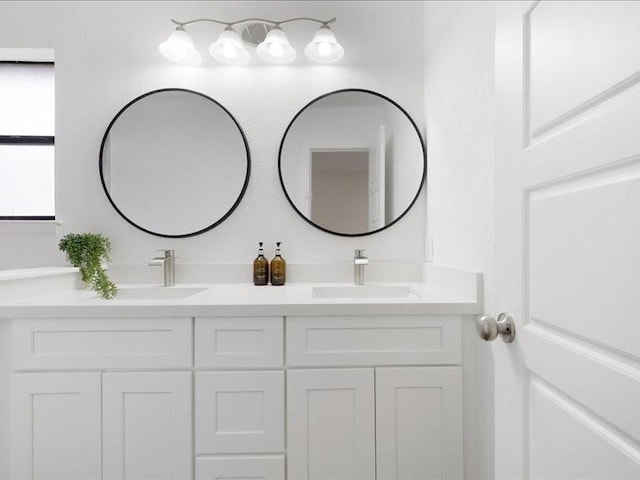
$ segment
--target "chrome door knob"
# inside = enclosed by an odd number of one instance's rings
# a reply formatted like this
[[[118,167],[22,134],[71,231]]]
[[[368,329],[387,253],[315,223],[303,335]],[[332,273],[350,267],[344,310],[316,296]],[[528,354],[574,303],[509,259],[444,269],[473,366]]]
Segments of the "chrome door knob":
[[[515,326],[512,316],[506,313],[500,313],[497,320],[491,316],[486,314],[479,316],[476,320],[476,329],[481,339],[488,341],[494,341],[499,334],[505,343],[512,343],[515,337]]]

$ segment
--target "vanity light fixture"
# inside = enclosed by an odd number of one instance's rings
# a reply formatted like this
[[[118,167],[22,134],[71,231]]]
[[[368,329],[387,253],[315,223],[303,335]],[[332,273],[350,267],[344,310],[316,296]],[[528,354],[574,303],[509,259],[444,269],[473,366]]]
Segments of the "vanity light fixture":
[[[200,63],[202,59],[185,27],[192,24],[206,22],[225,25],[224,29],[216,41],[209,46],[209,53],[217,60],[225,64],[240,65],[249,62],[250,55],[245,45],[255,47],[259,57],[268,62],[279,64],[289,63],[296,59],[297,54],[280,25],[298,21],[308,21],[321,24],[313,39],[304,50],[308,58],[319,63],[331,63],[340,60],[344,54],[344,49],[338,42],[329,25],[337,21],[335,17],[327,21],[306,17],[298,17],[279,21],[256,18],[251,18],[228,22],[205,18],[182,22],[171,20],[177,27],[167,40],[159,44],[159,51],[166,57],[175,62],[188,65],[195,65]],[[233,27],[238,25],[242,25],[241,37]]]
[[[198,64],[203,60],[200,54],[196,49],[190,36],[182,26],[178,26],[168,39],[159,45],[159,50],[164,56],[177,63],[188,65],[194,65]]]

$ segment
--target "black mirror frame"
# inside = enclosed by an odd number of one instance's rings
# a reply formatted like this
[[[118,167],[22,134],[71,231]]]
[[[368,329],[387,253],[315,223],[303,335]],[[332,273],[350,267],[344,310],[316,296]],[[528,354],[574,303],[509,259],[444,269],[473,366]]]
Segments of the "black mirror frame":
[[[251,167],[251,158],[249,146],[243,130],[238,122],[228,109],[212,98],[199,92],[182,88],[164,88],[147,92],[135,98],[125,105],[114,117],[109,124],[106,130],[101,143],[99,155],[99,166],[100,178],[103,189],[111,205],[121,217],[134,227],[149,234],[161,237],[170,238],[184,238],[199,235],[212,229],[228,218],[237,207],[245,194],[249,182]],[[245,147],[247,162],[247,167],[245,179],[241,190],[236,200],[229,210],[219,219],[207,227],[191,233],[175,235],[166,234],[155,232],[140,226],[128,218],[117,206],[108,191],[105,182],[103,170],[102,159],[104,147],[109,134],[112,127],[117,120],[131,105],[148,96],[158,93],[172,91],[186,92],[198,95],[212,102],[225,111],[237,127],[240,133]]]
[[[395,224],[406,215],[416,202],[421,193],[426,180],[427,166],[427,154],[425,142],[415,122],[403,107],[401,107],[398,103],[386,96],[377,92],[365,89],[357,88],[347,88],[333,91],[322,95],[314,99],[304,106],[292,119],[284,133],[280,144],[278,156],[278,172],[281,185],[284,193],[288,201],[294,210],[307,222],[318,229],[330,234],[346,237],[360,237],[375,234],[388,228]],[[414,129],[420,142],[423,158],[423,171],[421,180],[414,197],[407,207],[398,217],[388,224],[381,228],[369,232],[359,233],[343,233],[330,230],[315,223],[301,212],[294,203],[287,191],[284,182],[282,171],[282,154],[284,143],[291,128],[298,117],[308,108],[315,103],[331,95],[346,92],[354,92],[371,94],[389,102],[399,109],[409,121]]]

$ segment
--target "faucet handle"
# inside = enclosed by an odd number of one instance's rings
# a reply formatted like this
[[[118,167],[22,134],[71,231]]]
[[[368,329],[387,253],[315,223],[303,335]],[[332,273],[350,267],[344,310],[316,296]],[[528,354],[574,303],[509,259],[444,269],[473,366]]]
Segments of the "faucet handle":
[[[356,249],[354,252],[355,257],[360,258],[364,257],[365,251],[364,249]]]

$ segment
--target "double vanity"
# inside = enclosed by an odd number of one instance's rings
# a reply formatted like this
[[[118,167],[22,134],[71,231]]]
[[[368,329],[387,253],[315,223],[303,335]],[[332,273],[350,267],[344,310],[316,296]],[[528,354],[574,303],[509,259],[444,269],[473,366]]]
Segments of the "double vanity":
[[[10,429],[0,428],[8,445],[9,478],[121,479],[128,478],[208,479],[213,478],[322,479],[463,478],[463,385],[469,366],[463,358],[463,333],[466,316],[480,312],[476,274],[451,275],[444,269],[427,267],[430,278],[449,279],[449,285],[415,284],[289,284],[282,287],[257,287],[247,284],[179,284],[174,287],[123,284],[115,300],[100,300],[94,292],[74,287],[75,269],[41,270],[21,278],[0,278],[13,300],[0,303],[0,340],[12,348],[3,352],[0,386],[10,414]]]
[[[46,269],[0,273],[0,480],[11,479],[328,479],[450,479],[474,476],[474,358],[467,330],[474,328],[468,316],[480,313],[480,276],[428,265],[379,265],[386,278],[400,276],[429,282],[372,283],[362,275],[367,260],[362,251],[355,256],[355,283],[308,282],[309,271],[319,267],[291,268],[293,284],[257,287],[246,283],[188,283],[182,275],[174,286],[175,255],[168,249],[151,263],[165,266],[165,286],[121,281],[116,299],[105,300],[79,286],[76,269]],[[109,202],[124,220],[144,233],[167,238],[181,238],[204,234],[227,219],[241,202],[250,180],[250,147],[239,123],[225,107],[202,93],[170,87],[146,93],[126,104],[108,125],[100,147],[100,178]],[[285,129],[278,154],[278,173],[283,192],[296,214],[325,234],[349,237],[372,235],[393,226],[409,211],[422,191],[426,173],[426,147],[415,122],[399,104],[378,93],[356,88],[323,94],[300,110]],[[250,279],[249,270],[226,271],[206,278]]]

